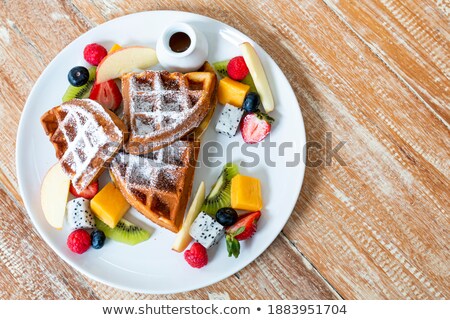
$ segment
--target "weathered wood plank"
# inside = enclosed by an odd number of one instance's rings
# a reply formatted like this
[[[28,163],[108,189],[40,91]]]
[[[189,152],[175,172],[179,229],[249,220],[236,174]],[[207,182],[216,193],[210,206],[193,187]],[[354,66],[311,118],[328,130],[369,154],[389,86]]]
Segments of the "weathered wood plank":
[[[0,3],[0,69],[0,80],[2,84],[0,91],[0,114],[2,118],[0,125],[1,138],[0,151],[0,161],[2,172],[0,176],[0,180],[19,201],[15,164],[15,147],[17,128],[22,110],[27,97],[35,82],[47,65],[60,50],[83,32],[87,31],[91,25],[82,24],[71,7],[55,1],[48,1],[35,6],[25,2],[17,2],[7,5],[3,2]],[[48,15],[48,19],[41,18]]]
[[[304,115],[309,140],[324,143],[325,132],[332,131],[335,140],[348,141],[340,154],[348,166],[323,166],[307,170],[303,191],[294,214],[285,229],[286,234],[315,265],[328,281],[346,298],[436,298],[448,296],[448,270],[445,266],[449,262],[446,232],[448,228],[448,217],[445,213],[449,206],[448,169],[448,129],[351,31],[322,2],[310,1],[297,2],[294,7],[280,17],[276,14],[288,6],[288,1],[264,2],[258,9],[259,16],[247,14],[239,20],[260,21],[273,19],[271,26],[253,26],[253,30],[262,30],[269,34],[264,37],[253,31],[251,35],[259,40],[283,68],[297,92]],[[283,38],[277,47],[269,43],[279,33]]]
[[[5,192],[0,189],[0,205],[2,212],[0,219],[0,287],[5,288],[0,295],[2,299],[163,299],[244,299],[248,298],[259,299],[336,299],[336,294],[289,242],[284,236],[280,236],[269,249],[256,261],[237,274],[219,283],[206,288],[186,293],[167,295],[146,295],[118,290],[83,277],[64,262],[44,243],[36,233],[21,205],[11,200]]]
[[[122,15],[145,10],[166,9],[191,11],[218,19],[243,31],[264,47],[284,71],[293,86],[301,105],[309,141],[317,141],[325,145],[325,132],[333,132],[334,146],[339,140],[348,142],[338,153],[347,164],[308,168],[301,196],[283,234],[263,255],[236,276],[204,289],[184,294],[156,296],[134,294],[112,289],[90,280],[86,282],[56,257],[40,238],[32,232],[20,249],[2,235],[7,229],[0,229],[2,254],[0,283],[16,283],[20,289],[1,298],[36,298],[47,295],[52,298],[83,297],[78,288],[88,289],[87,298],[212,298],[217,296],[228,298],[333,298],[332,291],[327,289],[314,270],[306,272],[300,251],[339,292],[345,298],[449,298],[448,210],[449,206],[449,161],[448,102],[448,84],[445,92],[446,71],[445,58],[448,53],[448,29],[442,28],[442,14],[447,9],[427,1],[411,2],[411,26],[420,25],[426,35],[404,27],[407,22],[403,9],[398,12],[392,9],[392,3],[385,8],[373,1],[365,1],[350,8],[344,0],[344,10],[332,1],[250,1],[246,2],[206,1],[175,2],[171,1],[135,2],[132,7],[127,1],[49,2],[32,6],[18,1],[0,5],[0,79],[5,85],[0,88],[0,102],[2,142],[0,152],[1,182],[9,191],[0,195],[0,202],[12,217],[1,216],[0,221],[21,235],[33,229],[18,200],[14,158],[16,127],[23,104],[34,82],[51,59],[67,44],[92,26]],[[65,272],[77,280],[52,286],[40,281],[42,272],[48,277]],[[31,272],[19,259],[31,253],[38,257]],[[407,64],[395,55],[397,46],[409,59]],[[375,38],[378,30],[392,41]],[[409,63],[419,72],[416,76],[408,69]],[[429,41],[427,48],[421,47],[423,40]],[[19,230],[13,223],[17,218],[20,222]],[[17,249],[17,258],[10,248]],[[323,149],[316,154],[324,157]],[[357,21],[360,13],[364,22]],[[378,20],[371,10],[380,15]]]
[[[40,15],[34,7],[32,16],[28,6],[19,4],[6,10],[7,23],[5,27],[9,41],[0,42],[4,56],[3,70],[0,74],[1,79],[7,80],[8,86],[0,91],[4,99],[5,105],[1,105],[2,111],[8,119],[8,123],[18,123],[20,112],[8,112],[9,104],[14,105],[20,110],[32,85],[46,65],[57,52],[93,24],[91,18],[86,18],[79,8],[69,3],[61,5],[56,2],[50,2],[44,7],[37,7],[41,10],[47,10],[45,14],[49,15],[57,29],[49,41],[42,39],[45,34],[46,26],[40,21],[34,22]],[[256,298],[284,297],[310,299],[333,298],[335,296],[314,271],[307,268],[302,264],[301,255],[293,248],[289,246],[285,240],[281,245],[275,247],[280,249],[278,256],[268,254],[259,260],[258,266],[248,267],[250,275],[243,273],[243,279],[233,278],[231,282],[227,280],[226,284],[202,290],[198,293],[179,294],[171,296],[179,298],[202,298],[215,297],[214,292],[219,292],[225,297],[245,299],[249,293]],[[2,166],[1,181],[16,198],[20,200],[17,190],[17,182],[14,173],[14,161],[10,160],[14,153],[14,147],[10,141],[15,141],[16,126],[7,125],[5,121],[2,132],[6,132],[4,138],[6,143],[2,144],[1,162]],[[266,267],[274,263],[278,259],[286,263],[294,263],[293,268],[284,268],[277,277]],[[108,289],[100,292],[100,297],[107,296],[111,298],[118,297],[126,297],[127,293]],[[8,72],[12,72],[22,65],[22,72],[26,74],[25,78],[18,75],[11,78]],[[38,252],[43,247],[49,249],[42,241],[38,241],[31,246]],[[28,23],[33,23],[33,30],[28,30],[27,24],[19,18],[22,16],[28,16]],[[254,285],[256,281],[252,273],[263,274],[258,282],[258,286]],[[43,282],[41,291],[52,291],[51,287]],[[51,46],[50,51],[35,44],[46,43]],[[101,12],[95,3],[89,10],[96,13]],[[292,272],[299,277],[292,279],[287,272]],[[32,67],[27,61],[39,60]],[[27,51],[24,55],[17,54],[16,50]],[[244,288],[251,287],[254,289],[238,289],[238,286]],[[5,99],[11,95],[14,99]],[[286,259],[283,253],[288,253]],[[299,286],[289,286],[293,283]],[[61,33],[67,28],[67,32]],[[69,288],[73,285],[67,284]]]
[[[93,290],[88,286],[81,275],[70,267],[53,252],[42,240],[33,227],[26,213],[20,204],[10,199],[3,189],[0,189],[0,206],[1,210],[0,223],[0,285],[1,289],[0,299],[96,299],[97,297]]]
[[[327,4],[361,39],[379,57],[404,81],[406,82],[443,121],[450,123],[450,49],[449,42],[450,37],[449,18],[437,9],[432,1],[401,1],[389,0],[367,1],[342,1],[324,0]]]
[[[160,300],[167,299],[334,299],[338,298],[333,289],[328,287],[322,279],[318,276],[309,262],[303,259],[285,236],[281,234],[268,249],[254,262],[236,274],[220,282],[202,289],[180,294],[162,295],[151,295],[132,293],[115,289],[91,280],[87,280],[101,299],[156,299]]]

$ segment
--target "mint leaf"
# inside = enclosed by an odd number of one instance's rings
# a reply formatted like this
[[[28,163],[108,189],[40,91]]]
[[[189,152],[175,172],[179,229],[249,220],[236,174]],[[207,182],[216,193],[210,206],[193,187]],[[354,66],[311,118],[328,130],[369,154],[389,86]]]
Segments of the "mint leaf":
[[[226,236],[226,243],[228,255],[229,257],[233,256],[236,258],[239,256],[240,252],[240,244],[238,240],[234,238],[234,235],[232,234]]]
[[[238,240],[234,239],[233,238],[232,247],[232,252],[234,257],[237,258],[239,256],[240,252],[240,244]]]
[[[231,257],[233,254],[232,247],[232,243],[234,239],[232,236],[228,235],[226,237],[226,243],[228,255],[228,257]]]

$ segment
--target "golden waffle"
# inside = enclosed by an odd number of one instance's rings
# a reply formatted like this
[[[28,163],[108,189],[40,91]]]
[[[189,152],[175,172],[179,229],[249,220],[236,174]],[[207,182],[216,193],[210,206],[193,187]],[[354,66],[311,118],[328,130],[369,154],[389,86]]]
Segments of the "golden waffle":
[[[193,140],[199,140],[207,129],[214,113],[218,100],[217,92],[218,88],[218,81],[214,81],[216,82],[213,90],[213,94],[211,96],[210,105],[210,109],[205,117],[199,125],[199,126],[192,131],[186,139]],[[209,62],[205,62],[204,65],[197,71],[204,72],[211,72],[215,77],[215,70]]]
[[[184,141],[177,141],[168,146],[143,156],[134,155],[121,152],[116,155],[110,166],[110,173],[113,180],[129,203],[145,216],[157,224],[173,232],[178,232],[181,226],[189,197],[191,192],[194,175],[196,158],[199,148],[198,142]]]
[[[49,110],[40,119],[45,132],[49,137],[64,172],[69,176],[76,191],[81,192],[101,175],[107,165],[123,145],[126,128],[122,121],[113,113],[91,99],[73,99]]]
[[[130,132],[130,138],[124,149],[131,154],[144,154],[166,146],[179,139],[198,127],[207,114],[211,107],[211,102],[216,82],[216,75],[210,72],[172,73],[165,71],[146,71],[139,73],[130,73],[122,76],[122,91],[124,103],[124,120]]]

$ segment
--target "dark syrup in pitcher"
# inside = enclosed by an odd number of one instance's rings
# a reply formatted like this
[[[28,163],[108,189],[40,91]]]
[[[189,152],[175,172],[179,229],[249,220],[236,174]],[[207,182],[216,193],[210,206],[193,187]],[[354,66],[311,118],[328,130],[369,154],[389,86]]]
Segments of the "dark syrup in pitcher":
[[[170,37],[169,41],[169,45],[172,51],[179,53],[186,51],[190,46],[191,44],[191,40],[189,36],[186,33],[182,32],[176,32]]]

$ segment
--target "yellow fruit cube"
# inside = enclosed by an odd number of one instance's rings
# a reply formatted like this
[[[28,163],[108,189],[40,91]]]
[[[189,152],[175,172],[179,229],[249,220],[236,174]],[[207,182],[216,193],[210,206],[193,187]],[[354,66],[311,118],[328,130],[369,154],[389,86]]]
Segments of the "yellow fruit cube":
[[[123,48],[118,44],[114,44],[110,50],[109,50],[108,54],[110,54]]]
[[[97,193],[91,201],[90,204],[92,212],[101,220],[110,227],[114,228],[122,217],[123,217],[130,207],[129,203],[127,202],[118,188],[116,188],[113,182],[109,182],[106,186]]]
[[[261,210],[263,205],[261,191],[260,183],[259,179],[251,177],[238,174],[231,181],[231,204],[232,208],[236,209],[252,211],[257,211]]]
[[[224,105],[228,103],[233,105],[236,107],[241,107],[244,101],[245,97],[250,90],[250,86],[231,79],[227,77],[224,78],[219,81],[218,92],[218,99],[220,103]]]

